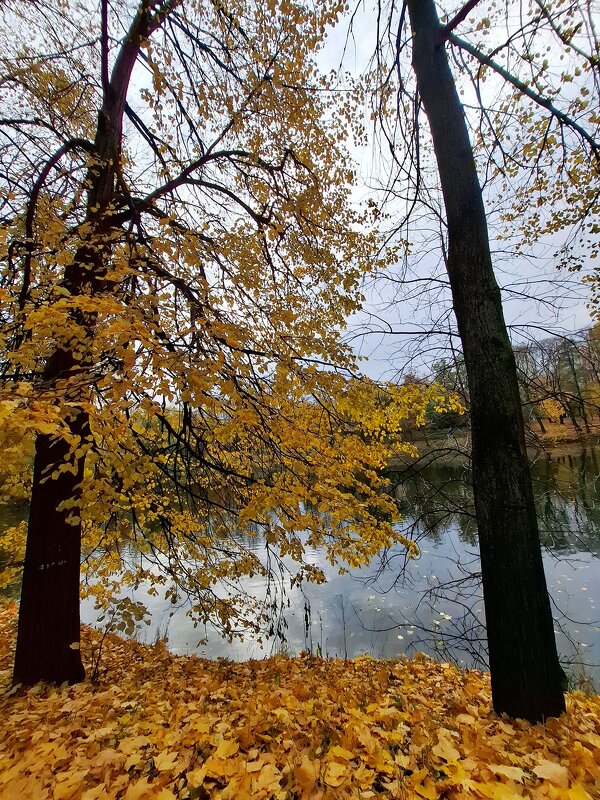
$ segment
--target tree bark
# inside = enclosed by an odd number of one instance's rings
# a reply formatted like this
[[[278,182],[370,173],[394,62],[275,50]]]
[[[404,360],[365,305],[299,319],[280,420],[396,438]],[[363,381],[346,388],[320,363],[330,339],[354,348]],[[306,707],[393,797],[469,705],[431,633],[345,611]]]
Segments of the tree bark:
[[[465,118],[450,69],[434,0],[407,0],[413,36],[413,65],[419,91],[430,125],[446,211],[448,238],[447,269],[452,291],[453,304],[463,348],[471,401],[473,486],[480,547],[494,710],[535,721],[563,713],[565,707],[551,611],[542,561],[540,542],[525,444],[524,427],[513,351],[507,334],[499,289],[493,272],[485,210]]]
[[[55,469],[64,464],[69,447],[63,439],[53,441],[49,435],[39,435],[36,439],[33,482],[21,596],[13,683],[31,685],[39,681],[76,683],[84,679],[85,673],[79,649],[80,635],[80,600],[79,595],[80,573],[81,532],[80,509],[58,510],[61,500],[79,497],[79,488],[83,475],[83,459],[78,460],[75,473],[63,471],[55,480],[49,477]],[[72,433],[84,436],[87,432],[87,415],[79,413],[70,425]],[[73,525],[66,521],[69,514],[79,516],[79,521]]]

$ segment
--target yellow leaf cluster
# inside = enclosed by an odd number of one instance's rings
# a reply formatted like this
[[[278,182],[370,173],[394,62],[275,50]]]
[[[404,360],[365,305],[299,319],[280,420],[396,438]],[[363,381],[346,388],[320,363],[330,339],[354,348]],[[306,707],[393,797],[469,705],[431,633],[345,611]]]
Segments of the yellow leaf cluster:
[[[550,421],[557,422],[560,418],[562,416],[566,415],[566,410],[563,405],[558,399],[550,397],[543,400],[540,405],[544,413]]]
[[[193,1],[166,5],[164,21],[149,36],[121,39],[137,4],[109,7],[110,57],[120,64],[119,48],[149,69],[146,85],[123,84],[115,94],[127,98],[129,122],[111,121],[119,140],[111,158],[99,159],[92,154],[105,140],[106,93],[97,83],[103,68],[96,43],[103,39],[100,7],[67,0],[49,0],[42,19],[31,4],[17,0],[10,7],[15,30],[0,31],[0,55],[19,75],[6,83],[10,99],[34,120],[61,117],[40,139],[18,125],[9,159],[11,192],[0,233],[0,260],[14,265],[0,272],[1,321],[0,446],[15,466],[11,487],[26,485],[34,437],[66,441],[69,451],[41,479],[85,475],[58,500],[67,522],[83,529],[85,592],[95,591],[99,606],[107,609],[119,585],[160,584],[167,573],[175,583],[171,596],[189,595],[196,619],[212,621],[230,634],[260,622],[261,608],[237,586],[244,576],[266,573],[253,544],[258,536],[290,566],[290,581],[323,580],[323,573],[303,557],[308,549],[321,548],[331,563],[365,564],[384,547],[399,541],[416,550],[397,530],[397,511],[382,473],[393,453],[413,451],[401,438],[405,425],[423,422],[426,407],[452,407],[437,387],[383,386],[354,378],[357,362],[340,334],[349,315],[361,307],[361,280],[393,258],[393,251],[382,253],[383,234],[366,225],[374,212],[352,204],[353,165],[343,142],[353,104],[316,70],[315,57],[324,40],[324,30],[348,9],[338,0],[309,5],[289,0],[231,0],[224,6]],[[58,33],[67,21],[81,48],[67,49]],[[130,542],[144,555],[132,567],[122,556]],[[220,597],[217,584],[225,578],[233,587],[226,600]],[[25,73],[17,66],[25,55],[31,68]],[[81,110],[72,105],[79,85]]]
[[[107,609],[121,585],[137,585],[145,579],[155,588],[164,582],[155,567],[172,576],[182,594],[191,597],[197,619],[211,620],[230,634],[261,623],[264,610],[251,598],[231,590],[228,600],[214,601],[214,585],[224,578],[232,585],[249,575],[267,574],[254,544],[258,534],[281,555],[296,562],[290,578],[322,581],[322,572],[305,560],[305,553],[319,547],[330,562],[354,566],[365,564],[384,547],[402,541],[413,554],[417,548],[397,530],[398,510],[387,489],[384,471],[393,453],[414,453],[414,447],[402,441],[403,425],[410,419],[422,419],[428,405],[452,405],[438,386],[382,386],[366,380],[349,380],[331,371],[279,367],[262,385],[259,397],[240,371],[235,378],[213,375],[212,393],[196,388],[200,368],[190,363],[187,368],[186,400],[167,409],[155,400],[137,410],[119,381],[107,381],[102,404],[89,404],[91,433],[88,440],[70,436],[67,423],[72,408],[67,398],[57,403],[57,390],[46,403],[30,384],[19,384],[0,407],[3,416],[2,441],[25,454],[22,473],[31,464],[31,432],[64,437],[72,445],[69,457],[55,472],[74,468],[75,460],[86,455],[86,467],[81,499],[67,499],[61,504],[72,524],[82,520],[86,553],[84,594],[94,593],[99,606]],[[188,459],[180,444],[202,440],[202,459]],[[147,557],[132,566],[126,555],[129,541]],[[138,375],[137,389],[156,378]]]
[[[382,662],[365,657],[350,661],[278,657],[243,664],[173,656],[160,645],[152,647],[108,636],[102,684],[52,688],[39,685],[24,693],[5,691],[0,700],[0,798],[55,800],[135,799],[310,800],[380,798],[471,799],[594,800],[600,789],[600,699],[570,693],[566,715],[537,725],[499,717],[491,712],[489,675],[419,658]],[[8,681],[16,606],[1,607],[0,670]],[[86,628],[82,641],[86,659],[100,634]]]

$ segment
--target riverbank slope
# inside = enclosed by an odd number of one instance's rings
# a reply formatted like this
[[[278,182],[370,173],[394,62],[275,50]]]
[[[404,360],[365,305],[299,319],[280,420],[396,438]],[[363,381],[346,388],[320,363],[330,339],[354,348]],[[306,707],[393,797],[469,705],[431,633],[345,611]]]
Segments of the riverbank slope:
[[[103,644],[98,683],[56,688],[39,685],[24,694],[8,690],[17,609],[15,603],[0,606],[0,673],[3,689],[0,699],[0,798],[90,800],[109,798],[173,800],[243,799],[408,798],[565,798],[569,800],[592,800],[600,795],[600,698],[569,693],[567,715],[540,726],[498,717],[491,712],[489,676],[420,658],[388,662],[365,658],[350,661],[282,657],[239,663],[173,656],[162,644],[148,646],[107,635]],[[85,628],[82,646],[88,670],[92,669],[100,641],[100,632]]]

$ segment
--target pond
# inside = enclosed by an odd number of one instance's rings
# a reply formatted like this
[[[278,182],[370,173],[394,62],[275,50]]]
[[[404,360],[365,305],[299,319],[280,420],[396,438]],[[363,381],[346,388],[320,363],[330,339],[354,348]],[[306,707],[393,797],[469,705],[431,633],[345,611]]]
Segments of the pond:
[[[412,465],[392,476],[403,517],[400,529],[419,542],[420,556],[408,562],[400,546],[383,553],[368,566],[341,575],[314,550],[307,557],[324,570],[328,580],[324,585],[306,585],[288,591],[276,636],[249,636],[243,641],[226,642],[211,628],[195,627],[188,616],[186,604],[174,605],[164,598],[164,590],[151,597],[143,585],[129,596],[146,604],[151,625],[140,625],[134,635],[146,642],[164,636],[172,652],[236,659],[261,658],[276,652],[298,653],[303,650],[326,656],[353,657],[366,653],[376,657],[394,657],[417,650],[467,666],[484,667],[486,663],[484,616],[478,569],[477,538],[466,462],[432,462],[419,471]],[[600,685],[600,450],[590,448],[576,452],[560,452],[535,456],[532,468],[547,580],[552,600],[556,634],[562,663],[573,685]],[[247,580],[244,587],[257,597],[264,597],[267,585],[260,579]],[[90,599],[82,603],[82,620],[94,624],[98,614]],[[24,512],[4,506],[0,524],[11,524]]]

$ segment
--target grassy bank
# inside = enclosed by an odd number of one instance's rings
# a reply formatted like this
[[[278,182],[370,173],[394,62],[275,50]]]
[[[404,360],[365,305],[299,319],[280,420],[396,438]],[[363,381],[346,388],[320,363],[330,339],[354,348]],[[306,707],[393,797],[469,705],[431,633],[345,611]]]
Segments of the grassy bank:
[[[109,636],[104,643],[99,682],[55,689],[39,685],[24,694],[8,690],[16,613],[15,604],[0,607],[0,677],[4,688],[0,700],[0,797],[64,800],[172,798],[240,800],[247,798],[315,800],[330,798],[546,798],[589,800],[600,797],[600,698],[569,694],[567,714],[540,726],[496,717],[491,711],[489,676],[420,658],[396,661],[379,661],[367,658],[350,661],[277,657],[242,664],[172,656],[163,645],[147,646]],[[89,668],[99,633],[85,628],[82,648]]]

